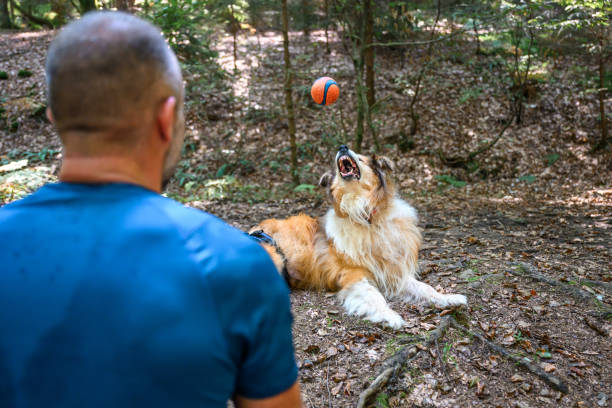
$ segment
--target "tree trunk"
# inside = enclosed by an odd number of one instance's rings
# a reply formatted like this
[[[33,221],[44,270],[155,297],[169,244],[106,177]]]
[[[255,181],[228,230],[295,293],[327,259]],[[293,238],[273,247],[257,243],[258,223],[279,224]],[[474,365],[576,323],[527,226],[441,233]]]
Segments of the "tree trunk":
[[[358,84],[357,89],[357,118],[355,146],[354,145],[355,152],[360,153],[362,145],[363,140],[364,128],[364,123],[365,111],[363,102],[363,98],[361,98],[361,90]]]
[[[304,37],[308,38],[310,34],[310,19],[311,7],[310,0],[301,0],[301,4],[302,18],[303,28],[302,26]]]
[[[416,105],[420,96],[421,87],[425,73],[431,58],[433,47],[433,42],[435,35],[441,12],[441,0],[437,0],[437,11],[435,20],[433,25],[428,47],[426,53],[425,57],[421,62],[421,68],[417,80],[414,93],[409,106],[409,111],[411,118],[410,130],[405,134],[406,136],[403,141],[403,145],[407,146],[411,144],[410,136],[411,137],[417,134],[419,115],[416,111]]]
[[[370,108],[375,104],[375,93],[374,82],[375,78],[374,67],[374,48],[367,46],[373,43],[373,27],[374,23],[372,5],[372,0],[364,0],[365,26],[365,47],[364,58],[366,78],[367,96],[368,104]]]
[[[329,37],[328,33],[329,29],[329,3],[328,5],[329,0],[324,0],[324,4],[325,26],[326,49],[326,53],[329,54],[331,53],[329,42]]]
[[[54,24],[57,26],[62,26],[66,24],[69,15],[71,4],[69,1],[61,0],[50,0],[51,9],[56,15],[53,20]]]
[[[96,4],[95,0],[79,0],[80,12],[82,14],[84,14],[89,11],[96,10]]]
[[[134,5],[134,0],[116,0],[116,6],[118,10],[129,12],[133,7]]]
[[[605,67],[604,65],[605,55],[604,56],[605,51],[603,35],[601,35],[599,43],[600,43],[599,58],[599,89],[598,94],[599,98],[600,118],[601,136],[599,141],[595,147],[594,150],[602,149],[606,147],[608,143],[608,136],[607,121],[605,109],[605,91],[604,87]],[[605,35],[605,29],[604,32]]]
[[[473,28],[475,36],[476,44],[476,54],[477,56],[481,54],[480,42],[479,37],[478,24],[475,18],[472,19],[473,24]]]
[[[10,16],[8,6],[8,0],[0,0],[0,28],[13,28],[13,25]]]
[[[292,96],[292,77],[289,51],[288,22],[287,0],[281,0],[282,12],[283,47],[284,51],[285,99],[287,114],[291,151],[291,169],[293,184],[298,185],[299,183],[299,174],[297,168],[297,154],[296,135],[294,111]]]
[[[230,30],[232,34],[233,38],[233,56],[234,74],[238,73],[237,62],[237,35],[241,27],[239,22],[236,18],[234,14],[234,6],[233,2],[230,6],[231,14]]]

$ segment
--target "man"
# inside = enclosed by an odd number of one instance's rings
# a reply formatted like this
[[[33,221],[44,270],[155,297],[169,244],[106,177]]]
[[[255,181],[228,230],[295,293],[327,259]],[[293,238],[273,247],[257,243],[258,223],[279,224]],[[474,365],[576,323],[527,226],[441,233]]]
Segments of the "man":
[[[291,338],[291,318],[287,288],[262,248],[241,233],[208,214],[182,206],[159,195],[179,158],[183,136],[183,86],[179,65],[157,29],[136,17],[121,13],[91,13],[63,29],[49,48],[46,67],[50,116],[64,144],[60,183],[47,185],[25,199],[0,208],[0,407],[225,407],[230,398],[240,407],[288,407],[301,405]]]

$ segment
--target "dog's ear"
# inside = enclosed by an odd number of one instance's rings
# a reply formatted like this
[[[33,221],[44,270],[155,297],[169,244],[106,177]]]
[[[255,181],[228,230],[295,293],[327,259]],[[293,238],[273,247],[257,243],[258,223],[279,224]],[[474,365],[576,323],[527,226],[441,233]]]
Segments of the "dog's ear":
[[[327,187],[332,183],[333,177],[332,173],[330,172],[325,172],[321,177],[319,181],[319,186],[326,188]]]
[[[375,156],[374,159],[375,166],[384,171],[392,172],[394,170],[395,166],[393,162],[388,158],[384,156]]]

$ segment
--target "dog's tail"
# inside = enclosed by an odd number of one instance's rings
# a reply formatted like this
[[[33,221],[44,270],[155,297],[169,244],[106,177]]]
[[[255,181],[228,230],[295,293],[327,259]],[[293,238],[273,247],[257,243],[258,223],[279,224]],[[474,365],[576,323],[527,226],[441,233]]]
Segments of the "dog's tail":
[[[257,241],[268,253],[277,269],[289,287],[291,288],[291,278],[288,272],[287,265],[287,259],[282,250],[271,236],[267,234],[262,230],[258,229],[248,233],[249,237]]]

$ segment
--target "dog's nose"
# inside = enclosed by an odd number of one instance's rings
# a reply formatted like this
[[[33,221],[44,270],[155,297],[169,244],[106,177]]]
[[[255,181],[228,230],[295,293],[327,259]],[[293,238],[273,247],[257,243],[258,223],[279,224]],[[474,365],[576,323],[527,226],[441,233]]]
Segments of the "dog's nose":
[[[349,150],[347,146],[343,144],[343,145],[340,146],[339,149],[340,152],[344,152]]]

